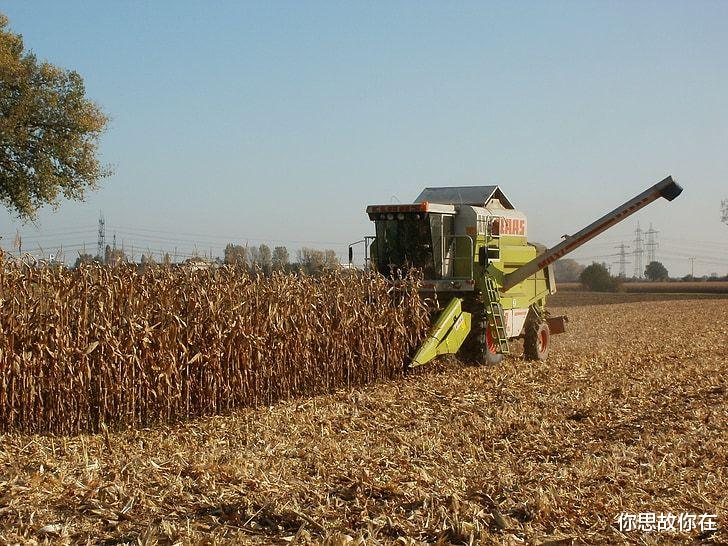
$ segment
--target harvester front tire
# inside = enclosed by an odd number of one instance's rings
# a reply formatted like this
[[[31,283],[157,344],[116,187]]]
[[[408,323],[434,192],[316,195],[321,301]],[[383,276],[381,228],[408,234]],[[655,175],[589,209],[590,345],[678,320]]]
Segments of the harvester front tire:
[[[546,322],[531,321],[527,326],[524,342],[524,355],[527,360],[541,361],[545,361],[548,357],[550,346],[550,330]]]
[[[498,347],[497,340],[492,337],[490,325],[487,325],[484,330],[482,344],[482,363],[488,365],[497,365],[501,363],[504,355],[498,352]]]

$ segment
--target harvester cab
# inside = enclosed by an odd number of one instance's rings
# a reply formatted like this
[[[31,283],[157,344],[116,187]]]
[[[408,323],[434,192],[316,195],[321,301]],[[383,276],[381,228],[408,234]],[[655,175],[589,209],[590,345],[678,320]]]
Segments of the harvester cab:
[[[517,210],[498,186],[425,188],[412,204],[371,205],[365,210],[375,224],[376,236],[364,238],[366,260],[383,275],[401,274],[414,267],[423,272],[422,291],[436,294],[439,302],[449,302],[440,310],[430,333],[409,366],[423,365],[440,354],[452,354],[465,350],[480,362],[496,364],[509,352],[509,340],[523,337],[525,358],[544,361],[548,354],[551,335],[565,331],[566,317],[550,317],[545,307],[547,296],[556,292],[556,283],[550,266],[555,261],[660,197],[672,201],[683,189],[668,177],[550,249],[529,243],[526,215]]]

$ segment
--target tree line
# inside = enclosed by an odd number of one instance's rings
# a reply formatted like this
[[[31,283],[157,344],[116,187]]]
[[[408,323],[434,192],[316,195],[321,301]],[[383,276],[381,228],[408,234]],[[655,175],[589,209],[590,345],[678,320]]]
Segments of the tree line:
[[[340,262],[335,251],[331,249],[322,250],[304,247],[296,251],[295,261],[291,261],[291,254],[286,246],[276,246],[272,248],[266,244],[254,245],[229,243],[224,248],[223,257],[205,259],[198,257],[187,258],[182,264],[203,266],[218,265],[229,265],[244,268],[252,272],[260,271],[269,276],[275,271],[290,273],[302,273],[314,275],[340,267]],[[127,255],[123,249],[113,249],[107,245],[103,256],[94,256],[88,253],[80,253],[74,264],[74,269],[85,263],[99,263],[105,265],[114,266],[126,263],[135,263],[134,258]],[[178,265],[170,253],[164,253],[159,260],[151,253],[142,253],[138,266],[142,267],[154,265]]]
[[[291,263],[289,250],[284,246],[275,246],[272,250],[268,245],[264,244],[257,246],[242,245],[229,243],[225,248],[223,261],[225,264],[246,267],[250,269],[260,269],[266,274],[270,274],[274,271],[279,271],[291,273],[301,272],[312,275],[340,267],[340,263],[335,251],[331,249],[320,250],[306,247],[302,248],[296,252],[296,261]]]

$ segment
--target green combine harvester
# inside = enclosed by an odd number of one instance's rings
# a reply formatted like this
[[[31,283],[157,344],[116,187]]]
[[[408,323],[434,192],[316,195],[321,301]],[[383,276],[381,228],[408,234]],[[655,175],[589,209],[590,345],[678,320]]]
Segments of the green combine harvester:
[[[482,363],[497,364],[510,352],[509,341],[523,337],[525,358],[544,361],[548,355],[551,335],[565,332],[566,317],[548,315],[546,298],[557,290],[551,264],[660,197],[672,202],[683,190],[670,176],[663,180],[550,249],[540,249],[528,242],[526,215],[516,209],[498,186],[426,188],[412,204],[370,205],[366,210],[376,229],[376,236],[368,237],[349,246],[350,261],[354,244],[365,243],[365,261],[382,274],[389,276],[415,267],[423,272],[422,291],[436,294],[439,302],[448,302],[436,319],[431,331],[411,362],[410,367],[423,365],[438,356],[466,351]]]

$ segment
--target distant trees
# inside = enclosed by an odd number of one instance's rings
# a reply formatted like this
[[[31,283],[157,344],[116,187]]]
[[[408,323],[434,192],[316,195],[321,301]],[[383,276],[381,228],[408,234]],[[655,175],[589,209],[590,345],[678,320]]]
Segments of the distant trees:
[[[230,243],[226,245],[224,252],[224,263],[228,265],[247,266],[248,261],[247,257],[248,255],[247,246],[237,245]]]
[[[103,259],[103,263],[109,265],[118,265],[126,261],[126,256],[123,250],[119,249],[113,249],[108,244],[105,248],[105,251]]]
[[[584,271],[585,267],[577,262],[576,260],[568,258],[564,258],[557,260],[554,264],[554,271],[557,282],[578,282],[581,274]]]
[[[668,271],[663,264],[657,261],[653,261],[648,264],[645,270],[645,276],[648,280],[653,281],[665,281],[669,279]]]
[[[332,270],[341,266],[335,250],[331,249],[320,250],[306,247],[302,248],[296,252],[297,262],[291,264],[289,250],[284,246],[277,246],[272,249],[267,245],[252,246],[229,243],[224,248],[224,263],[228,265],[235,265],[247,268],[253,271],[259,268],[265,275],[269,275],[274,271],[289,272],[302,272],[312,276],[327,270]]]
[[[147,254],[142,254],[140,263],[142,267],[146,267],[156,265],[156,261],[153,255],[154,254],[149,253]]]
[[[284,246],[276,246],[273,251],[272,258],[272,266],[273,270],[280,271],[286,271],[289,266],[289,254],[288,249]]]
[[[340,264],[335,251],[330,249],[322,250],[312,249],[307,247],[303,247],[297,252],[298,261],[301,271],[309,275],[319,274],[325,270],[329,270],[338,268]]]
[[[71,199],[83,199],[85,192],[96,188],[100,180],[110,174],[110,169],[101,165],[97,158],[98,141],[109,119],[94,102],[85,97],[84,81],[79,74],[38,60],[34,54],[25,50],[22,37],[9,30],[7,17],[0,12],[0,202],[23,219],[34,219],[40,207],[46,204],[57,206],[60,196]]]
[[[93,262],[94,262],[94,258],[91,254],[85,253],[79,253],[79,256],[77,257],[73,267],[76,268],[80,267],[81,264],[89,264]]]
[[[605,265],[601,264],[595,262],[585,268],[580,275],[579,279],[582,285],[589,290],[600,292],[613,292],[618,290],[621,284],[619,279],[612,276]]]
[[[262,243],[258,248],[259,265],[266,275],[270,275],[272,271],[272,254],[271,250],[269,246]]]

